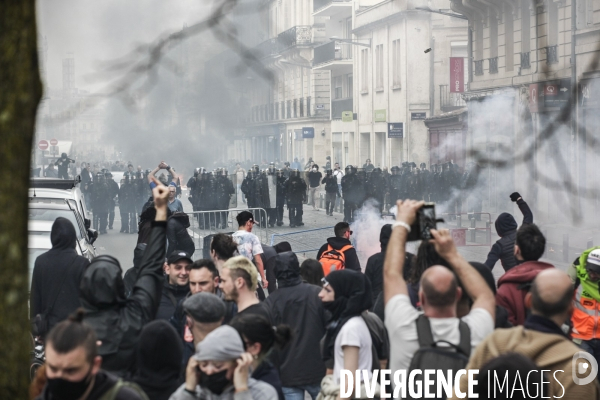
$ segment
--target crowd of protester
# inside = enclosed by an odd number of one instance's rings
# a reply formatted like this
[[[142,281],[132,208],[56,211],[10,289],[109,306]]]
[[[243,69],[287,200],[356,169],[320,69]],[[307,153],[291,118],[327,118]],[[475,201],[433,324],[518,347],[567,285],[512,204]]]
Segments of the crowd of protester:
[[[380,235],[381,250],[361,266],[351,242],[352,228],[347,222],[338,223],[316,258],[300,261],[288,242],[265,247],[251,231],[255,221],[250,211],[237,214],[239,229],[232,235],[218,234],[211,240],[210,259],[193,260],[185,249],[167,249],[169,190],[153,177],[153,217],[144,240],[134,249],[134,265],[124,276],[119,260],[103,254],[90,262],[76,255],[74,229],[67,220],[57,219],[52,229],[53,249],[36,260],[31,291],[31,314],[38,323],[34,333],[45,343],[46,363],[37,373],[31,387],[32,399],[170,399],[303,400],[307,394],[314,400],[337,400],[350,391],[350,398],[383,398],[397,388],[395,383],[379,380],[372,388],[371,379],[380,369],[409,372],[419,370],[479,370],[479,381],[472,390],[481,398],[532,398],[528,390],[537,389],[545,398],[588,399],[600,397],[597,378],[581,385],[572,378],[583,370],[574,360],[582,351],[596,361],[600,355],[598,324],[600,305],[600,247],[586,250],[566,272],[540,260],[545,252],[545,237],[533,221],[533,215],[518,192],[511,195],[525,216],[520,228],[511,214],[500,214],[495,225],[501,240],[494,244],[485,263],[468,262],[460,254],[449,231],[431,229],[432,240],[423,240],[414,255],[406,251],[406,245],[423,201],[398,201],[395,221],[382,227]],[[510,382],[533,373],[537,378],[526,381],[517,397],[508,389],[489,396],[494,374],[506,374]],[[341,388],[343,370],[364,371],[353,385]],[[468,373],[455,380],[454,398],[469,391]],[[499,260],[506,273],[496,283],[491,271]],[[420,384],[428,384],[421,375]]]

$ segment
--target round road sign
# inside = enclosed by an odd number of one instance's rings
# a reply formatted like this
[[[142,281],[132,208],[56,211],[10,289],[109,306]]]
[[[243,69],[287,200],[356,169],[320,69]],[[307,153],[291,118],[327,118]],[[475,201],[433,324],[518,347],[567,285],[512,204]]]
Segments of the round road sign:
[[[41,140],[38,142],[38,146],[40,150],[47,150],[49,146],[49,144],[47,140]]]
[[[51,146],[55,146],[58,145],[58,140],[54,138],[50,140],[50,144]]]

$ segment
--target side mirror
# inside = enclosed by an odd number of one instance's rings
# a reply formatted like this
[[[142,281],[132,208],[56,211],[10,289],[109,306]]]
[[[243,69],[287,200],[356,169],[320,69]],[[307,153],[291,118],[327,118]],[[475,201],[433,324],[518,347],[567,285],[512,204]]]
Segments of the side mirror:
[[[88,218],[84,218],[84,224],[85,228],[89,230],[91,226],[91,220]]]
[[[96,241],[98,237],[98,233],[96,230],[87,228],[89,229],[86,231],[88,232],[88,236],[90,244],[92,244]]]

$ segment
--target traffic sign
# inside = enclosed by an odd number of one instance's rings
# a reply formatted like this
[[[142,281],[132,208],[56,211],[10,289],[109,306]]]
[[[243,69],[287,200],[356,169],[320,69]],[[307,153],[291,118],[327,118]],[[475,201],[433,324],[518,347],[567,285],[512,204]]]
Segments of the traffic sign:
[[[41,150],[47,150],[49,146],[49,144],[47,140],[40,140],[38,143],[38,148]]]
[[[51,146],[55,146],[58,145],[58,140],[54,138],[50,140],[50,144]]]

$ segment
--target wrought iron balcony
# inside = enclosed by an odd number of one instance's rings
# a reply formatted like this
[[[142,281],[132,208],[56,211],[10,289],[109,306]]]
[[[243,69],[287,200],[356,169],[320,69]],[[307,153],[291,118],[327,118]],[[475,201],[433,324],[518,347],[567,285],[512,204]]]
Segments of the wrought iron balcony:
[[[353,111],[353,98],[348,98],[346,99],[339,99],[331,101],[331,109],[332,107],[331,116],[332,119],[342,119],[342,112],[347,111]]]
[[[264,58],[271,57],[279,53],[278,42],[278,38],[273,38],[265,41],[261,43],[256,47],[256,51],[260,58]]]
[[[552,45],[554,46],[550,46],[546,47],[547,64],[551,64],[558,63],[558,46],[556,45]]]
[[[455,110],[459,108],[466,107],[466,102],[462,98],[461,93],[451,93],[449,85],[440,85],[440,107],[442,111],[446,112]]]
[[[295,26],[283,32],[278,35],[278,39],[279,51],[283,51],[295,46],[308,45],[312,42],[312,26]]]
[[[474,61],[474,73],[476,76],[480,76],[483,75],[483,61],[485,60],[478,60]]]
[[[524,69],[528,69],[531,67],[530,60],[530,52],[524,52],[520,53],[521,68]]]

